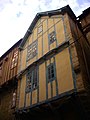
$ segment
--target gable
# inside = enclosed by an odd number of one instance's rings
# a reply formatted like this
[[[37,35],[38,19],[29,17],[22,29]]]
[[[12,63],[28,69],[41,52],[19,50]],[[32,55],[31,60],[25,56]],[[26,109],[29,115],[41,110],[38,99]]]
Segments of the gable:
[[[62,45],[66,40],[66,35],[65,37],[66,30],[64,24],[64,17],[67,12],[65,11],[66,12],[62,14],[61,10],[55,10],[57,11],[46,12],[37,14],[35,18],[30,26],[27,31],[20,46],[22,48],[21,55],[21,67],[20,69],[22,70],[29,66],[34,62],[40,59],[49,52],[54,49],[57,48],[57,47]]]
[[[51,16],[54,16],[54,15],[64,15],[64,13],[68,13],[72,17],[72,19],[76,19],[76,17],[75,15],[69,6],[69,5],[66,6],[56,10],[52,10],[52,11],[46,11],[46,12],[37,13],[29,28],[28,29],[22,40],[23,39],[20,45],[21,50],[30,35],[32,34],[33,29],[35,28],[36,24],[38,25],[39,24],[39,20],[40,22],[49,17],[50,18]],[[40,21],[40,19],[42,17],[41,21]]]
[[[47,33],[48,34],[54,31],[55,29],[55,25],[59,25],[58,24],[62,19],[62,15],[55,16],[55,15],[51,17],[49,17],[45,16],[47,17],[42,17],[40,18],[35,26],[32,31],[32,34],[29,35],[28,40],[28,45],[29,45],[36,40],[41,37],[42,37],[43,34]]]
[[[61,19],[62,21],[62,15],[54,15],[50,17],[48,16],[44,16],[39,19],[35,25],[31,33],[32,34],[29,34],[23,46],[23,49],[27,48],[28,46],[29,45],[33,42],[39,38],[40,38],[41,35],[42,37],[42,33],[43,34],[48,31],[49,31],[49,33],[53,31],[54,29],[54,25],[55,25],[59,22],[60,22]]]

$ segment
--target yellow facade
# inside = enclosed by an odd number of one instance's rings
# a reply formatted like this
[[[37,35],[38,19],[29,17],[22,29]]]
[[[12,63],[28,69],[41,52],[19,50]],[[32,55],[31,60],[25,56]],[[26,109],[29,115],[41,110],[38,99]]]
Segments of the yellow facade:
[[[21,59],[21,71],[25,70],[28,66],[30,70],[34,66],[35,68],[35,65],[32,64],[37,61],[38,61],[36,65],[37,67],[38,65],[38,84],[36,89],[28,92],[26,92],[27,73],[27,69],[26,71],[22,77],[20,81],[21,81],[20,93],[19,94],[20,98],[19,103],[19,108],[25,107],[29,107],[38,103],[41,103],[52,99],[57,98],[61,95],[71,91],[74,91],[75,87],[75,80],[74,75],[72,71],[73,71],[71,56],[70,48],[62,46],[62,50],[60,46],[64,44],[66,41],[67,40],[66,37],[71,34],[71,32],[70,28],[68,28],[69,23],[68,18],[66,13],[65,16],[61,15],[56,15],[49,17],[41,17],[36,24],[32,32],[28,38],[23,48],[25,48],[20,52],[22,52]],[[55,79],[54,79],[50,82],[48,82],[47,77],[47,69],[49,65],[53,64],[54,62],[55,70]],[[37,54],[32,58],[27,60],[27,55],[28,47],[32,46],[34,42],[36,45],[37,43]],[[56,39],[57,40],[53,41],[50,45],[49,40],[49,36],[47,36],[53,32],[54,31],[55,31]],[[44,59],[43,56],[47,55],[51,50],[52,54],[50,55]],[[52,50],[55,49],[58,48],[58,52],[53,54]],[[72,36],[68,37],[70,38],[71,37],[72,39]],[[69,40],[68,38],[69,42],[71,39]]]
[[[57,96],[57,97],[61,94],[69,91],[74,90],[74,82],[72,72],[72,70],[70,58],[69,49],[67,48],[65,49],[61,52],[60,52],[51,58],[50,58],[47,60],[43,61],[43,63],[38,64],[39,68],[39,88],[37,88],[38,89],[31,91],[33,92],[25,93],[26,81],[26,74],[23,76],[22,76],[20,92],[20,97],[19,108],[24,107],[29,107],[31,105],[37,104],[38,102],[42,102],[48,100]],[[51,82],[47,83],[46,72],[46,67],[51,63],[52,63],[55,62],[56,70],[56,79]],[[38,98],[39,100],[39,101],[37,100]],[[66,57],[67,55],[67,59]],[[39,89],[39,92],[38,90]]]
[[[24,46],[23,48],[25,48],[21,51],[23,52],[22,54],[21,63],[22,65],[21,70],[23,70],[27,67],[25,66],[28,66],[43,56],[51,50],[57,47],[65,41],[64,27],[63,24],[63,16],[59,15],[58,17],[56,16],[43,18],[43,17],[39,20],[38,21],[32,32],[32,34],[28,37],[27,41]],[[30,59],[30,60],[26,62],[27,56],[26,58],[27,54],[27,47],[35,41],[36,39],[38,43],[38,52],[37,56],[32,59]],[[54,31],[55,31],[56,33],[56,41],[54,42],[50,45],[49,46],[48,38],[48,34],[49,34]],[[39,34],[38,31],[38,30],[41,25],[42,26],[42,30]]]

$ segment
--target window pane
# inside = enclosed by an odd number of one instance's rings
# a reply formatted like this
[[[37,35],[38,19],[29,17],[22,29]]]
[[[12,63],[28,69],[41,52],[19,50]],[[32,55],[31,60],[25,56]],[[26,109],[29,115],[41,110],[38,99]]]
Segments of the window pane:
[[[51,73],[51,74],[55,72],[54,71],[52,68]]]
[[[52,79],[54,76],[54,72],[52,75]]]
[[[37,69],[34,69],[33,74],[33,88],[34,90],[37,86]]]

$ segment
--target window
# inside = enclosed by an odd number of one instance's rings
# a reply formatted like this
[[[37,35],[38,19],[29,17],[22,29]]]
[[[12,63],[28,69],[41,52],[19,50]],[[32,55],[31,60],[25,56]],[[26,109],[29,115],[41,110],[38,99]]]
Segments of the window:
[[[32,72],[28,71],[27,76],[27,81],[26,85],[27,83],[26,87],[27,91],[31,90],[31,84],[32,76]]]
[[[15,51],[13,55],[11,66],[11,68],[13,68],[17,66],[18,58],[18,51]]]
[[[52,82],[50,81],[55,80],[55,67],[54,63],[51,63],[51,64],[47,66],[47,76],[48,82]]]
[[[49,44],[52,44],[56,39],[56,35],[54,30],[53,32],[49,34]]]
[[[34,69],[33,72],[33,80],[32,89],[35,89],[37,86],[37,69]]]
[[[16,89],[13,93],[12,99],[12,103],[11,107],[12,109],[15,108],[16,104]]]
[[[27,60],[31,59],[37,55],[37,41],[34,42],[28,46],[27,53]]]
[[[2,63],[0,63],[0,77],[2,77]]]
[[[38,28],[38,34],[42,32],[42,28],[43,28],[41,24]]]
[[[36,89],[37,87],[37,68],[32,69],[34,70],[28,70],[27,74],[26,78],[27,77],[26,90],[26,92],[29,92]]]

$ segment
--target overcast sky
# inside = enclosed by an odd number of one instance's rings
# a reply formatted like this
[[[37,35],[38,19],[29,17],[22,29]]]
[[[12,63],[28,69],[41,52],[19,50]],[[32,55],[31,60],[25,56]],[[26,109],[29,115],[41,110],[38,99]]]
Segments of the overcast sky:
[[[90,0],[0,0],[0,56],[5,53],[8,49],[20,39],[22,38],[30,25],[34,18],[37,12],[39,12],[44,11],[57,9],[67,5],[68,4],[69,4],[71,8],[77,16],[81,14],[83,10],[84,10],[89,7],[90,7]]]

